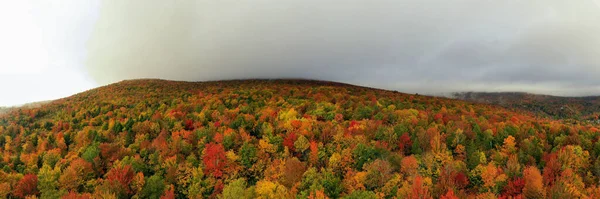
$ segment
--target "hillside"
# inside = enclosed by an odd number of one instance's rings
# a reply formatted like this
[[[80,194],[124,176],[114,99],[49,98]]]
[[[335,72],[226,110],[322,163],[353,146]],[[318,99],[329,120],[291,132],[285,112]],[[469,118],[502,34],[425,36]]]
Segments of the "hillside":
[[[540,116],[558,119],[572,119],[591,122],[598,123],[598,115],[600,115],[600,97],[595,96],[585,97],[564,97],[544,95],[540,95],[525,93],[508,93],[510,92],[498,93],[470,92],[463,93],[454,93],[453,97],[460,99],[481,103],[486,103],[500,105],[507,108],[523,110],[535,113]]]
[[[9,107],[0,107],[0,114],[8,112],[10,109]]]
[[[3,114],[9,112],[14,109],[24,108],[25,109],[38,108],[45,104],[49,103],[51,101],[38,101],[40,102],[36,102],[28,103],[16,106],[0,106],[0,114]]]
[[[523,111],[514,111],[497,106],[443,98],[414,95],[331,82],[299,80],[244,80],[209,82],[180,82],[160,80],[129,80],[105,86],[33,108],[15,109],[0,117],[0,198],[22,198],[33,195],[45,198],[357,198],[600,198],[600,146],[598,129],[589,125],[575,124],[539,117]]]

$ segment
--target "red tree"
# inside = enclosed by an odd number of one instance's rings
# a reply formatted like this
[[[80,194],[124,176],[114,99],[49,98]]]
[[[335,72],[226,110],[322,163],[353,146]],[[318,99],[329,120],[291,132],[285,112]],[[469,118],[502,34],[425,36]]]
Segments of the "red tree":
[[[38,191],[37,187],[38,183],[38,178],[36,175],[32,174],[26,174],[17,184],[14,190],[14,196],[20,198],[25,198],[26,196],[33,195],[37,195],[39,191]]]
[[[514,180],[510,181],[509,182],[507,186],[505,187],[504,191],[504,195],[508,196],[512,196],[515,197],[521,194],[525,184],[525,180],[524,182],[523,178],[515,178]]]
[[[222,171],[226,164],[226,158],[224,148],[222,144],[214,143],[207,143],[206,146],[203,157],[203,162],[205,166],[204,171],[205,169],[205,173],[207,173],[215,177],[221,177],[223,173]]]
[[[404,149],[406,149],[412,146],[412,141],[408,133],[404,133],[399,139],[399,149],[403,152],[407,151]]]
[[[556,179],[559,175],[561,171],[561,164],[558,162],[556,153],[551,153],[545,157],[546,163],[545,167],[543,169],[543,177],[544,183],[546,186],[553,185]]]
[[[455,185],[459,187],[459,188],[463,188],[467,186],[469,183],[468,177],[463,173],[462,172],[458,172],[454,177],[454,181]]]
[[[121,158],[120,155],[121,148],[120,146],[115,144],[101,143],[99,146],[101,152],[101,156],[106,160],[109,162],[113,162],[116,160]]]
[[[291,132],[284,138],[283,145],[287,147],[291,151],[295,151],[294,144],[297,138],[297,134],[296,136],[295,132]]]
[[[460,199],[457,196],[456,197],[453,190],[449,190],[446,194],[441,196],[440,199]]]
[[[409,194],[409,198],[414,199],[432,199],[432,198],[427,188],[423,184],[423,180],[421,176],[416,176],[413,182],[413,184],[411,188],[411,193]]]
[[[113,185],[117,185],[126,193],[131,195],[132,191],[129,187],[129,185],[133,179],[135,174],[131,167],[132,166],[126,165],[128,166],[120,167],[116,167],[110,170],[107,174],[107,175],[106,179],[112,183]]]
[[[166,189],[164,195],[159,198],[162,199],[175,199],[174,187],[173,186],[169,186],[171,187],[167,190]]]
[[[188,120],[185,121],[185,130],[192,131],[195,129],[193,120],[188,119]]]

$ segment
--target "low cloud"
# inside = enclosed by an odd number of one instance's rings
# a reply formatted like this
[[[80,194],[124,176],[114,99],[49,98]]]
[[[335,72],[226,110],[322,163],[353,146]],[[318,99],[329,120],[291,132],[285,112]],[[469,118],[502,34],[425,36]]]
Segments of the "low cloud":
[[[129,1],[103,1],[98,20],[87,45],[88,55],[86,65],[87,73],[101,84],[136,78],[159,78],[176,80],[199,81],[248,78],[304,78],[337,81],[409,92],[432,93],[463,91],[521,91],[559,95],[600,95],[600,8],[593,0],[576,2],[559,0],[535,1],[416,0],[394,1],[296,1],[290,0],[268,1],[186,1],[133,0]]]

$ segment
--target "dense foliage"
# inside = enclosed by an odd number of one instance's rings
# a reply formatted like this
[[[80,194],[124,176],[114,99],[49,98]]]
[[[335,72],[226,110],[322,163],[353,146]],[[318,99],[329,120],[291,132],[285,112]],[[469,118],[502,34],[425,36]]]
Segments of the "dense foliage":
[[[0,198],[322,198],[600,198],[600,147],[598,129],[589,125],[574,124],[535,117],[494,106],[449,99],[406,94],[327,82],[282,80],[255,80],[194,83],[154,80],[137,80],[120,82],[45,104],[38,108],[16,109],[0,117]]]

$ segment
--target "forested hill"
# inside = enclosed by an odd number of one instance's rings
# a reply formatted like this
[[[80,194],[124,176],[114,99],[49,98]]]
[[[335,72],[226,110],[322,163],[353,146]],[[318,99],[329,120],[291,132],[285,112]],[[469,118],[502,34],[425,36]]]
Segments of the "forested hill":
[[[543,117],[547,117],[557,119],[571,119],[581,121],[586,121],[594,123],[600,123],[598,117],[600,114],[600,96],[578,97],[564,97],[514,92],[486,93],[484,92],[465,92],[463,93],[454,93],[453,97],[464,100],[482,103],[496,104],[505,107],[513,109],[518,109],[528,111]]]
[[[160,80],[129,80],[95,89],[33,108],[18,108],[0,117],[0,198],[184,198],[584,198],[600,198],[600,147],[598,129],[589,125],[574,124],[538,117],[525,112],[516,112],[494,105],[479,104],[451,99],[413,95],[330,82],[297,80],[246,80],[207,82],[180,82]]]
[[[7,107],[0,107],[0,114],[10,111],[8,110],[11,108]]]

